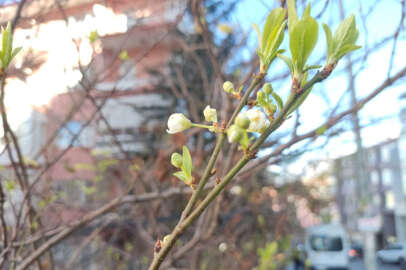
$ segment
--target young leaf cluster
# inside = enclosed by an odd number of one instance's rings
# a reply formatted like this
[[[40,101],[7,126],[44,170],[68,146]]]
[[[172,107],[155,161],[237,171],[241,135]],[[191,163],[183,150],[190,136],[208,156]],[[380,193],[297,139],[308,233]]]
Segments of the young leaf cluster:
[[[2,26],[2,48],[0,51],[0,59],[1,69],[3,70],[7,68],[13,58],[20,52],[22,48],[20,47],[13,49],[13,44],[11,26],[10,21],[6,26],[5,30]]]
[[[183,145],[182,152],[182,156],[178,153],[173,153],[171,158],[171,162],[173,166],[180,169],[181,170],[173,174],[175,176],[182,181],[186,183],[184,184],[190,185],[193,183],[192,170],[192,159],[189,151],[187,147]]]
[[[327,24],[323,24],[326,37],[327,45],[327,65],[334,65],[345,55],[350,52],[362,47],[354,44],[358,38],[359,32],[356,27],[355,19],[355,15],[351,15],[342,22],[341,22],[333,36],[331,31]]]
[[[268,15],[262,36],[259,29],[256,24],[253,25],[256,32],[257,32],[259,43],[259,47],[257,53],[260,59],[260,68],[262,72],[266,72],[272,62],[278,54],[283,52],[283,50],[278,50],[284,38],[284,31],[286,24],[286,20],[284,20],[286,14],[286,10],[282,8],[276,8]]]

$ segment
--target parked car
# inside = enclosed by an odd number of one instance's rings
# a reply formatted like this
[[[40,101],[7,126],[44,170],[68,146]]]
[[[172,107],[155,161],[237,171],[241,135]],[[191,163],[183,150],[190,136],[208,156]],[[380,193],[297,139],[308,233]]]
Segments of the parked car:
[[[349,254],[350,259],[358,259],[363,258],[363,246],[361,244],[357,243],[352,243],[350,247]]]
[[[406,243],[393,243],[395,244],[390,244],[385,248],[377,252],[377,259],[384,263],[396,263],[405,264],[406,260]]]
[[[349,258],[348,253],[350,246],[346,232],[342,226],[329,224],[311,227],[306,231],[306,250],[312,269],[323,270],[334,268],[335,269],[349,269]]]

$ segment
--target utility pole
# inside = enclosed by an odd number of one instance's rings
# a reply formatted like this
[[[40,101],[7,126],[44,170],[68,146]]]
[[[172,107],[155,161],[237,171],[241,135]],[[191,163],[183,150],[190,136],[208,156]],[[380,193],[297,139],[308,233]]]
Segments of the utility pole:
[[[371,217],[377,214],[368,202],[371,202],[368,182],[368,177],[366,173],[366,165],[364,152],[363,150],[361,133],[359,121],[358,111],[354,111],[351,116],[351,121],[357,149],[355,157],[355,165],[354,163],[357,183],[357,189],[359,197],[358,207],[362,210],[358,220],[359,220],[363,217]],[[373,231],[364,231],[364,261],[365,269],[372,270],[376,270],[376,266],[375,251],[376,253],[375,235]],[[346,62],[347,66],[346,71],[348,79],[348,90],[350,91],[351,99],[351,106],[354,107],[357,103],[355,84],[355,76],[354,78],[351,56],[347,54],[346,57]],[[341,20],[345,19],[343,0],[339,0],[339,8]]]

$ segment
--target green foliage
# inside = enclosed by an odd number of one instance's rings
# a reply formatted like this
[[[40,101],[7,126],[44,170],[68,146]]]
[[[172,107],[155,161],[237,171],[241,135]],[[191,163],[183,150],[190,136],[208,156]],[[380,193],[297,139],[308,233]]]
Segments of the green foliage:
[[[278,105],[280,111],[282,110],[284,106],[282,98],[275,92],[272,92],[272,97],[274,98]]]
[[[310,16],[310,4],[308,4],[301,19],[298,18],[295,5],[295,0],[289,0],[287,4],[288,5],[289,35],[289,46],[291,54],[291,59],[285,56],[278,55],[288,66],[294,79],[295,78],[300,84],[305,71],[306,62],[316,45],[318,38],[318,25],[315,19]]]
[[[286,20],[284,20],[287,11],[282,8],[277,8],[272,10],[268,16],[266,21],[262,35],[257,25],[255,23],[253,26],[258,35],[259,47],[257,53],[260,59],[261,65],[261,71],[266,72],[270,65],[276,57],[278,53],[283,51],[278,49],[284,38],[284,29],[286,24]]]
[[[11,180],[7,180],[6,182],[5,180],[5,188],[9,191],[11,191],[15,189],[16,188],[16,184],[15,181]]]
[[[323,26],[325,32],[327,44],[327,64],[335,65],[342,57],[350,52],[362,48],[354,44],[358,38],[359,32],[356,27],[355,19],[355,15],[351,15],[341,22],[336,31],[333,38],[332,32],[329,27],[325,23]]]
[[[182,152],[182,156],[178,153],[173,153],[171,157],[171,163],[176,167],[181,169],[181,171],[175,172],[173,175],[182,181],[189,185],[191,185],[193,181],[192,172],[193,167],[192,162],[192,158],[190,153],[187,147],[183,145]]]
[[[99,39],[99,35],[97,31],[98,30],[93,30],[95,31],[91,31],[88,37],[91,44],[92,42],[92,45],[95,41]]]
[[[259,257],[259,266],[255,270],[264,270],[283,269],[282,267],[286,265],[289,260],[290,255],[291,251],[291,238],[288,234],[288,236],[283,237],[276,241],[271,242],[266,244],[264,248],[260,248],[257,250],[257,254]]]
[[[20,52],[22,48],[18,47],[13,49],[13,44],[11,26],[10,22],[8,22],[8,23],[5,30],[2,26],[2,50],[0,50],[0,55],[1,69],[6,69],[14,57]]]
[[[125,61],[129,59],[130,58],[128,52],[125,50],[123,50],[119,55],[120,60]]]
[[[116,159],[107,159],[99,161],[97,165],[97,169],[101,172],[105,172],[108,168],[117,164],[118,164],[118,160]]]
[[[257,269],[258,270],[271,270],[276,269],[276,265],[275,261],[274,256],[278,250],[278,244],[276,241],[272,241],[274,242],[269,243],[268,242],[264,248],[259,248],[257,252],[259,257],[259,261],[260,263]]]

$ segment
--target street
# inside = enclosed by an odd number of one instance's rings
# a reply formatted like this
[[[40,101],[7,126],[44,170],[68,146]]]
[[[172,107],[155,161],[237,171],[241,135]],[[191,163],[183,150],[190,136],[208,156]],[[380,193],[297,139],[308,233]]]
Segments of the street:
[[[349,270],[369,270],[364,268],[364,264],[362,260],[355,259],[357,260],[351,260],[350,266],[351,266]],[[400,270],[400,266],[397,264],[383,264],[377,263],[377,270]],[[290,266],[285,269],[287,270],[293,270],[294,268],[291,264]]]
[[[400,265],[396,264],[379,264],[378,262],[377,266],[377,270],[400,270]],[[364,268],[364,265],[362,260],[355,260],[351,261],[351,270],[368,270]]]

